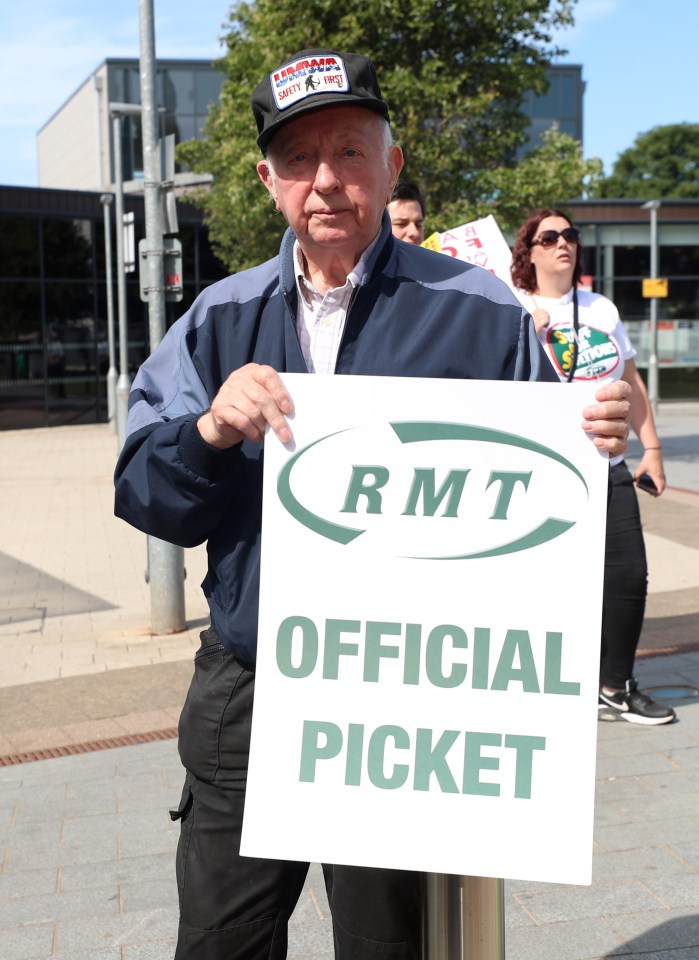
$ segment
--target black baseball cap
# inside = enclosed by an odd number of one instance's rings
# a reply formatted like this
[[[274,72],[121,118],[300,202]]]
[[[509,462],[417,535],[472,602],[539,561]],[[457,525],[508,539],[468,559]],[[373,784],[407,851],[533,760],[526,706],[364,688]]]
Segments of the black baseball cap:
[[[337,104],[362,106],[372,110],[389,120],[388,106],[382,97],[373,63],[363,56],[326,49],[310,49],[294,54],[284,63],[268,75],[256,88],[251,99],[252,107],[259,134],[256,142],[263,152],[279,128],[288,121],[307,111]]]

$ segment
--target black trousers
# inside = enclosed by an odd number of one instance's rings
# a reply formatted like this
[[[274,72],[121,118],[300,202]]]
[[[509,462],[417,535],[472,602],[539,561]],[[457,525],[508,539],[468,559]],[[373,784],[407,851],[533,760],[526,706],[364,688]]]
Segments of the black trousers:
[[[647,561],[637,495],[632,476],[623,460],[611,468],[613,488],[607,514],[602,625],[600,677],[601,685],[622,689],[626,681],[632,677],[635,656],[643,624],[647,591]]]
[[[180,720],[179,751],[187,773],[180,807],[170,815],[182,821],[177,857],[177,875],[180,905],[180,924],[175,960],[284,960],[287,950],[287,925],[303,888],[309,864],[242,857],[239,853],[247,770],[255,673],[227,654],[212,630],[201,633],[201,647],[195,658],[195,672]],[[405,871],[323,865],[338,960],[417,960],[420,950],[420,874]],[[276,805],[284,802],[283,796],[269,796],[269,816],[273,818]],[[338,824],[338,829],[351,829],[351,825]]]

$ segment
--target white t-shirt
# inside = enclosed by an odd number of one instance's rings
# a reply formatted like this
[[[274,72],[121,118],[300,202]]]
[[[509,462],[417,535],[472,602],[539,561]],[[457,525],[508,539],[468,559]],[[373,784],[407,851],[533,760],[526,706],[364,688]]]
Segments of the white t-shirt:
[[[585,381],[614,382],[622,377],[625,361],[636,357],[636,352],[620,319],[618,311],[612,301],[600,294],[578,290],[578,354],[573,381]],[[550,324],[539,332],[539,339],[559,377],[563,382],[567,381],[573,357],[574,328],[573,288],[562,297],[554,298],[528,294],[520,290],[515,291],[528,312],[540,308],[549,314]]]
[[[613,382],[622,378],[625,362],[635,357],[636,352],[620,319],[618,311],[612,301],[600,294],[578,290],[578,353],[573,382]],[[539,332],[539,339],[561,381],[567,382],[574,354],[574,316],[573,293],[572,287],[562,298],[553,298],[529,294],[521,290],[515,291],[520,301],[530,313],[539,307],[549,314],[550,324]],[[619,457],[611,460],[612,465],[624,459]]]

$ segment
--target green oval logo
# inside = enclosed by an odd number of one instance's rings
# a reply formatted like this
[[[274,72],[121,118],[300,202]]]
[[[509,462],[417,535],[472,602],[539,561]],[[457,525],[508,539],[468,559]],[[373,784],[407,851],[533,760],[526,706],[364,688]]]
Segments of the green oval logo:
[[[588,501],[588,487],[580,470],[556,451],[526,437],[477,425],[439,421],[397,421],[349,428],[319,438],[292,455],[278,474],[277,485],[279,500],[290,515],[315,534],[344,546],[366,541],[366,547],[409,559],[464,560],[497,557],[534,548],[565,534],[577,522]],[[555,501],[555,515],[549,513]]]

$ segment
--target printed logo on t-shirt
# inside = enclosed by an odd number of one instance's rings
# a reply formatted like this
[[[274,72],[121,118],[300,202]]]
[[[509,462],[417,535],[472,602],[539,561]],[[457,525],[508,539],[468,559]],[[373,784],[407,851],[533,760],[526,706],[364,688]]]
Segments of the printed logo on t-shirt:
[[[621,352],[617,341],[607,333],[587,325],[581,325],[578,332],[579,346],[574,379],[587,381],[608,378],[619,365],[621,361]],[[548,331],[546,346],[550,357],[559,375],[567,377],[574,359],[573,342],[573,332],[571,328],[556,327]]]

